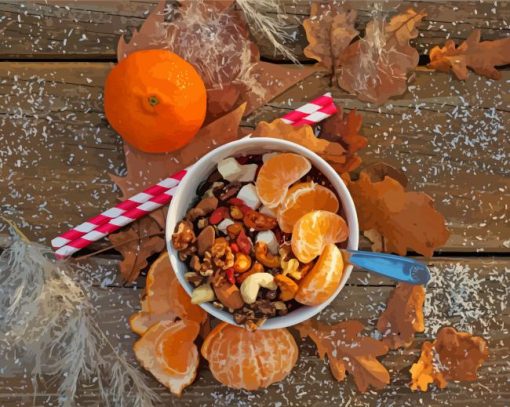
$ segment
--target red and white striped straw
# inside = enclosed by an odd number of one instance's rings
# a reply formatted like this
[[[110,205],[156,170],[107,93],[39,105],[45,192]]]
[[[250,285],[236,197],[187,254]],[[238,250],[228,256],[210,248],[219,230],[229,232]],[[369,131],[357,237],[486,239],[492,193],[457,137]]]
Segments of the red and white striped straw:
[[[67,257],[110,234],[130,223],[169,203],[174,195],[178,185],[187,172],[188,167],[120,203],[97,216],[92,218],[52,240],[52,246],[56,249],[56,257],[61,258]],[[287,123],[296,126],[307,124],[315,124],[334,114],[337,110],[330,93],[326,94],[317,98],[295,110],[284,115],[281,119]]]

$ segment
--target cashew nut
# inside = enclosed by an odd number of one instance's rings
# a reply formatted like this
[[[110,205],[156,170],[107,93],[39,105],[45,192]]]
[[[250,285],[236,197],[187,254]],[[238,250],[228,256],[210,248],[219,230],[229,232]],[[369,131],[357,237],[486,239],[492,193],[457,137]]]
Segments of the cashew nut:
[[[265,273],[254,273],[247,277],[241,285],[240,289],[242,298],[246,304],[252,304],[256,301],[259,290],[261,287],[266,288],[270,290],[275,290],[278,288],[274,280],[273,274]]]
[[[191,303],[194,304],[200,304],[205,302],[209,302],[215,300],[215,294],[210,284],[204,284],[194,289],[191,296]]]
[[[257,260],[265,266],[271,268],[278,268],[280,265],[280,256],[275,256],[268,252],[268,247],[266,243],[260,241],[255,244],[255,256]]]

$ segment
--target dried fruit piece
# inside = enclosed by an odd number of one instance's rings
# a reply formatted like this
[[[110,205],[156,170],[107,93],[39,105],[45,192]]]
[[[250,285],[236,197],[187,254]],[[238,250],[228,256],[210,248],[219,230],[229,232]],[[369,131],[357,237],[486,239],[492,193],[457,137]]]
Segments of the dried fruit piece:
[[[257,260],[263,265],[270,268],[276,268],[280,266],[281,261],[279,256],[272,255],[269,251],[266,243],[260,241],[255,244],[255,256]]]
[[[377,389],[381,389],[390,382],[390,376],[385,367],[375,357],[384,355],[388,352],[388,348],[385,344],[370,337],[363,337],[359,335],[363,329],[363,325],[358,321],[351,320],[338,323],[334,325],[328,325],[318,321],[310,320],[296,326],[302,338],[309,336],[316,345],[320,357],[327,355],[333,376],[339,381],[344,381],[347,371],[353,375],[355,383],[359,391],[364,392],[371,386]]]
[[[475,29],[463,43],[456,49],[454,40],[447,40],[443,48],[436,46],[429,51],[430,61],[427,67],[445,72],[452,71],[459,80],[466,80],[468,76],[468,67],[478,74],[497,80],[501,79],[501,73],[494,67],[510,64],[510,38],[499,39],[492,41],[486,41],[480,42],[481,29]]]
[[[209,218],[209,223],[212,225],[216,225],[229,216],[229,211],[227,207],[217,207],[212,213]]]
[[[210,369],[214,377],[220,382],[227,386],[240,389],[253,390],[267,387],[272,384],[282,380],[287,376],[296,364],[298,356],[298,348],[294,339],[287,329],[259,330],[252,332],[236,326],[220,322],[206,338],[201,349],[202,356],[208,360]]]
[[[297,284],[291,279],[282,274],[277,274],[274,278],[274,280],[281,292],[279,298],[283,301],[288,301],[293,300],[299,288]]]
[[[476,372],[488,357],[488,348],[487,343],[483,338],[472,335],[468,333],[458,332],[453,327],[443,327],[438,332],[434,343],[427,341],[422,344],[422,353],[418,361],[412,365],[410,371],[412,378],[411,389],[416,390],[427,391],[428,385],[434,382],[440,389],[447,386],[448,381],[475,381],[477,378]]]
[[[170,263],[168,252],[164,251],[150,267],[146,280],[145,297],[142,301],[142,310],[132,315],[130,319],[130,325],[132,330],[139,335],[143,335],[146,330],[152,325],[162,320],[168,320],[172,321],[178,318],[192,320],[199,323],[203,323],[207,319],[207,314],[198,306],[191,303],[190,297],[186,292],[177,279]]]
[[[422,192],[406,192],[403,186],[393,179],[387,176],[382,181],[372,182],[369,176],[362,171],[358,181],[350,181],[348,177],[344,178],[356,206],[360,228],[364,230],[374,229],[384,237],[385,249],[390,252],[394,252],[400,255],[405,255],[408,248],[426,256],[432,256],[434,249],[446,243],[449,235],[444,217],[434,208],[432,198]]]
[[[341,252],[334,244],[327,244],[324,249],[313,269],[300,281],[298,290],[295,297],[296,301],[302,304],[312,306],[321,304],[334,294],[340,283],[343,273],[344,267],[344,263]]]
[[[289,190],[279,209],[277,217],[279,226],[282,231],[286,233],[291,233],[294,225],[302,216],[314,210],[323,210],[335,213],[339,210],[339,203],[335,194],[328,188],[312,182],[294,184]]]
[[[252,261],[250,256],[246,254],[242,253],[237,253],[235,256],[235,262],[233,267],[233,271],[237,273],[243,273],[249,270],[251,266]]]
[[[266,207],[275,208],[281,203],[285,196],[290,185],[291,185],[307,174],[311,168],[311,164],[308,159],[300,155],[292,153],[281,153],[270,158],[261,166],[256,182],[256,190],[260,200]]]
[[[251,251],[252,243],[251,241],[242,228],[236,238],[236,243],[239,248],[239,250],[243,253],[248,255]]]
[[[137,359],[142,366],[147,370],[162,384],[168,388],[174,394],[180,396],[183,389],[193,382],[196,376],[199,360],[197,348],[193,342],[199,334],[200,326],[195,321],[181,320],[176,322],[168,321],[161,321],[151,327],[135,344],[133,348]]]
[[[308,213],[300,218],[294,226],[291,240],[291,244],[294,255],[303,263],[308,263],[323,252],[324,248],[330,243],[337,243],[345,241],[348,236],[349,230],[345,220],[339,215],[328,211],[317,210]]]
[[[413,342],[415,332],[424,332],[424,325],[423,306],[425,298],[425,289],[421,286],[404,283],[399,283],[392,292],[388,300],[386,308],[378,319],[377,328],[383,335],[383,341],[392,349],[396,349],[400,347],[409,347]]]

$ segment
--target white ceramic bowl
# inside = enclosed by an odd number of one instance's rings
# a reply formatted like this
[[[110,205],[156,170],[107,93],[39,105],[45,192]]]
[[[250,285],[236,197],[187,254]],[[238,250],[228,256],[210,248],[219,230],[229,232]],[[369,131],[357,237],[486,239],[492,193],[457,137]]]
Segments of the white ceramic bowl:
[[[347,248],[357,250],[358,246],[358,224],[355,206],[348,190],[340,177],[332,167],[321,157],[307,149],[297,144],[282,140],[270,138],[244,138],[221,146],[207,154],[194,164],[182,181],[171,203],[167,217],[166,232],[166,240],[171,263],[179,281],[189,295],[194,288],[184,279],[184,274],[187,270],[186,265],[179,260],[177,251],[172,246],[171,237],[177,223],[184,218],[186,213],[190,208],[191,203],[196,197],[196,191],[200,183],[206,179],[216,168],[218,162],[227,157],[251,154],[261,154],[269,152],[291,152],[299,154],[309,159],[312,164],[328,179],[340,198],[344,214],[350,230]],[[337,290],[327,301],[317,306],[302,306],[284,316],[270,318],[262,325],[260,329],[273,329],[291,326],[307,320],[317,314],[336,298],[344,286],[352,270],[352,266],[348,265]],[[216,308],[210,303],[204,303],[200,306],[211,315],[225,322],[235,325],[232,314]]]

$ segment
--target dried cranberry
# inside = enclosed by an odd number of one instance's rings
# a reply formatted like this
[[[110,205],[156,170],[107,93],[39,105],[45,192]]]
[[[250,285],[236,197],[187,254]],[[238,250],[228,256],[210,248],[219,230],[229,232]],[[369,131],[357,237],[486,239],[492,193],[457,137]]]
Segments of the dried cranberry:
[[[231,284],[235,284],[234,269],[235,268],[229,268],[225,270],[226,275],[227,279]]]
[[[214,225],[216,225],[226,218],[229,214],[229,211],[227,207],[217,207],[212,213],[209,218],[209,224]]]
[[[230,245],[230,247],[233,253],[239,253],[240,250],[238,244],[237,244],[233,242]]]
[[[251,246],[252,246],[250,239],[249,239],[243,229],[241,231],[237,237],[236,242],[238,246],[240,251],[245,254],[249,255],[251,250]]]
[[[246,205],[244,201],[242,199],[238,198],[232,198],[228,200],[228,204],[238,206],[242,206]]]

